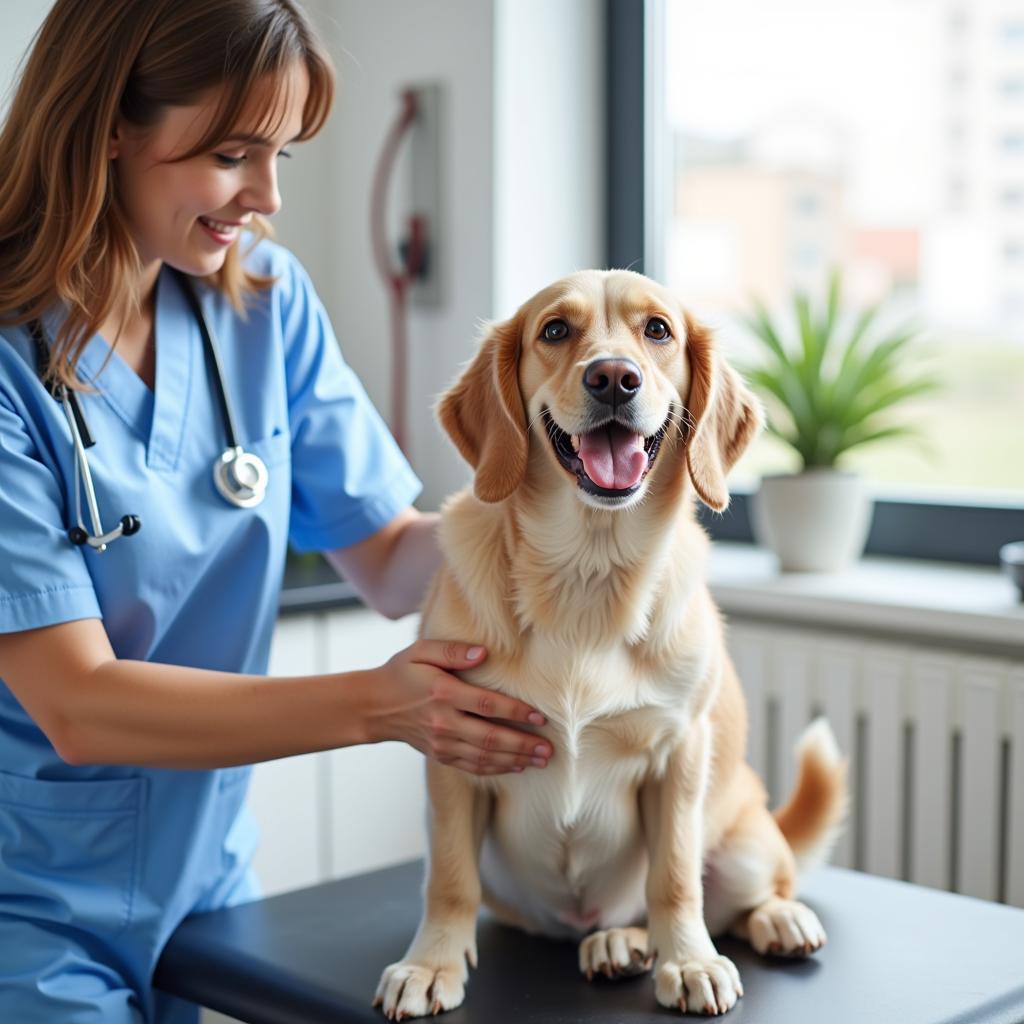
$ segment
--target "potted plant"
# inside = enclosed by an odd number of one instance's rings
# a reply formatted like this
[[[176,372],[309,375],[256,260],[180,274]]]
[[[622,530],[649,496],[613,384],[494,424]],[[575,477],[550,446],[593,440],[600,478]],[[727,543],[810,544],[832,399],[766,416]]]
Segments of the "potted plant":
[[[876,329],[881,303],[857,313],[844,340],[840,326],[841,279],[838,272],[831,273],[824,308],[815,313],[806,294],[795,294],[796,336],[792,338],[759,301],[746,322],[761,346],[764,359],[745,373],[767,402],[768,431],[793,449],[802,463],[798,473],[764,477],[753,502],[752,519],[756,540],[775,551],[783,571],[837,571],[860,556],[870,527],[871,501],[861,477],[838,466],[843,456],[854,448],[914,434],[913,427],[891,420],[891,412],[909,399],[935,390],[940,382],[931,373],[911,372],[904,357],[918,333],[914,328],[879,333]]]

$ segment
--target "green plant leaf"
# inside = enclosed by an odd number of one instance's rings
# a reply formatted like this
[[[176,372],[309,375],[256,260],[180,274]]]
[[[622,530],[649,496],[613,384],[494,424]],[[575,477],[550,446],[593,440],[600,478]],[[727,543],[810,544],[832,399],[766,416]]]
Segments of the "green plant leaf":
[[[838,270],[834,269],[830,272],[825,314],[821,327],[821,333],[824,338],[831,339],[836,325],[841,295],[841,276]]]
[[[809,299],[804,293],[798,293],[794,299],[799,328],[802,359],[798,366],[810,407],[815,408],[815,400],[818,390],[816,386],[820,378],[820,371],[823,354],[822,340],[814,324]]]
[[[781,374],[774,373],[763,367],[749,367],[742,370],[743,376],[755,387],[775,397],[787,411],[791,412],[789,392]]]
[[[798,451],[795,445],[793,436],[790,433],[780,429],[770,421],[765,426],[766,432]]]
[[[765,343],[780,363],[789,365],[790,360],[785,348],[779,338],[766,308],[759,300],[755,300],[754,304],[755,314],[744,318],[749,328],[759,339]]]
[[[860,314],[848,339],[844,348],[843,356],[836,374],[836,381],[851,381],[850,373],[855,360],[859,358],[860,348],[870,328],[882,307],[879,303],[868,307]],[[849,399],[849,395],[843,394],[837,394],[836,401],[845,401]]]
[[[744,374],[753,385],[776,398],[786,410],[795,423],[809,425],[809,411],[806,406],[800,382],[789,367],[772,370],[764,367],[755,367],[747,370]]]
[[[866,396],[862,393],[861,400],[850,404],[847,425],[851,425],[865,421],[872,416],[913,397],[941,390],[942,380],[935,376],[901,384],[893,384]]]
[[[846,435],[841,446],[836,452],[836,456],[849,451],[853,448],[883,440],[899,437],[911,437],[916,436],[917,432],[914,428],[904,425],[895,425],[867,431],[852,431]]]
[[[775,396],[793,419],[797,433],[801,434],[814,430],[814,410],[798,366],[784,346],[767,310],[761,302],[754,300],[754,315],[746,318],[747,325],[754,335],[767,347],[770,358],[766,365],[745,370],[745,375],[757,386]]]
[[[856,357],[847,364],[838,400],[841,405],[848,405],[855,401],[857,395],[862,391],[880,382],[885,375],[891,372],[891,368],[897,356],[917,335],[916,331],[910,330],[881,341],[871,348],[859,361]]]

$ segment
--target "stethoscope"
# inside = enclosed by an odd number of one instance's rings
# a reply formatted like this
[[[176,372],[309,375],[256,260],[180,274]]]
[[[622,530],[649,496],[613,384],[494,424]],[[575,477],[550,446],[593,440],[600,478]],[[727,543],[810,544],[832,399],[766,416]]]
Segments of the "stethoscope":
[[[239,441],[214,338],[192,281],[187,275],[171,268],[184,290],[201,332],[205,351],[211,367],[228,445],[213,465],[213,479],[217,490],[227,502],[241,508],[252,508],[264,500],[269,479],[267,467],[259,457],[244,450]],[[142,524],[139,515],[129,514],[122,516],[117,526],[104,533],[86,451],[95,444],[76,393],[62,383],[44,380],[44,384],[55,399],[60,402],[69,426],[75,450],[74,476],[76,524],[68,530],[69,539],[77,546],[86,545],[101,554],[116,538],[138,534]],[[49,358],[49,346],[40,320],[32,320],[28,326],[38,353],[40,378],[44,377]],[[81,494],[84,489],[92,526],[91,534],[83,524]]]

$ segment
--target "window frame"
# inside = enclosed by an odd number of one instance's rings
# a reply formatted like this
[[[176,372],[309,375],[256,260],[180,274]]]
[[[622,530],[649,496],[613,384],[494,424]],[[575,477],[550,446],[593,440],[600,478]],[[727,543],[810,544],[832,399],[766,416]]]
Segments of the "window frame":
[[[660,222],[648,197],[658,185],[659,161],[647,157],[665,143],[652,128],[660,123],[661,101],[649,87],[650,78],[660,72],[665,0],[606,0],[606,265],[658,274],[653,256],[661,242]],[[984,495],[977,503],[966,500],[943,501],[877,494],[865,554],[998,566],[1001,545],[1024,538],[1024,499],[995,503]],[[699,519],[715,539],[754,542],[750,521],[751,492],[734,491],[729,509],[720,515],[699,504]]]

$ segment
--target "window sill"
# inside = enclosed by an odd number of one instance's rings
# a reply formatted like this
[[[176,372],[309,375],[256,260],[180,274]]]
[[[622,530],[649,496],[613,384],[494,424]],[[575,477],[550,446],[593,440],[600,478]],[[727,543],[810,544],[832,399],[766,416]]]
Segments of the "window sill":
[[[1013,656],[1024,656],[1024,603],[1018,601],[1015,586],[995,568],[867,556],[848,570],[836,574],[778,573],[776,558],[769,552],[753,545],[718,541],[713,544],[710,568],[710,586],[716,601],[725,614],[766,620],[822,625],[906,639],[922,639],[942,645],[992,650],[993,646]]]
[[[1024,656],[1024,603],[1018,602],[1014,585],[995,568],[867,556],[846,572],[832,574],[778,573],[776,560],[767,550],[748,544],[716,540],[712,546],[710,585],[717,604],[727,615],[793,624],[821,625],[907,640],[922,639],[942,645],[991,651],[994,647],[1019,658]],[[281,600],[281,614],[295,614],[361,603],[349,584],[339,580],[325,562],[314,571],[288,572]]]

